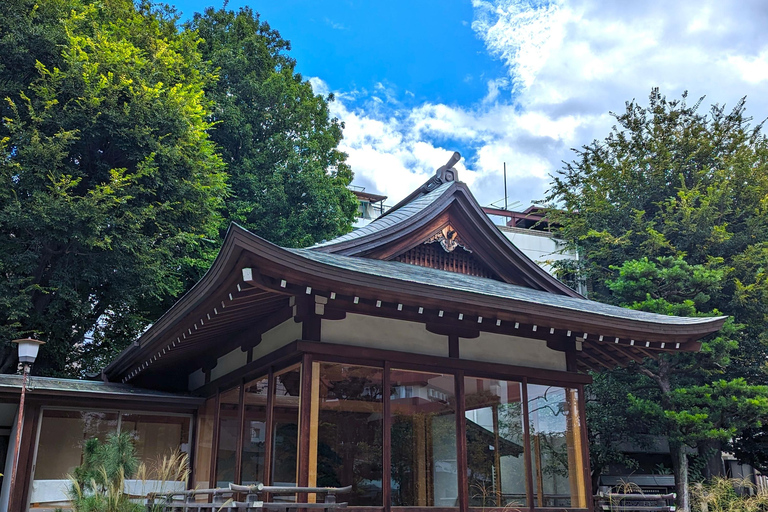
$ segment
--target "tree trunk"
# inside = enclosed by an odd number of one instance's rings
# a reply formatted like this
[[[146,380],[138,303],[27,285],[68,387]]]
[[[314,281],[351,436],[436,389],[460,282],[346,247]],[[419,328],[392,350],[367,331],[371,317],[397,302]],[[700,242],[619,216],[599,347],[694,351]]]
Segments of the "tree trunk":
[[[690,512],[688,472],[688,461],[686,451],[686,446],[682,443],[670,441],[670,454],[672,458],[673,470],[676,487],[676,508],[677,512]]]
[[[703,469],[704,475],[703,475],[707,480],[711,480],[714,477],[725,475],[725,469],[723,464],[721,448],[722,448],[722,443],[718,440],[706,440],[698,443],[699,455],[706,458],[706,464]]]

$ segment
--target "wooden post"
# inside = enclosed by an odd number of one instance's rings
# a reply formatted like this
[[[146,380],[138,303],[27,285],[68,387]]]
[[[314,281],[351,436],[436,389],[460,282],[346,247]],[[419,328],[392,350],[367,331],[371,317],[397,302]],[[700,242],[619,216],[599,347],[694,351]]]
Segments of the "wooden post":
[[[391,414],[391,388],[390,363],[385,360],[383,370],[383,397],[382,446],[383,451],[382,472],[382,491],[384,512],[391,512],[391,425],[392,421]]]
[[[297,445],[297,472],[296,479],[298,487],[308,487],[309,464],[311,409],[312,377],[312,373],[313,359],[311,354],[304,354],[302,358],[299,409],[299,425],[298,429],[299,437]],[[301,493],[297,495],[297,502],[307,503],[307,493]]]
[[[531,423],[529,415],[528,390],[528,383],[526,377],[521,384],[522,392],[521,397],[522,397],[524,433],[523,437],[524,441],[524,452],[526,472],[526,493],[528,506],[530,510],[534,510],[533,485],[533,468],[532,463],[530,427]]]
[[[494,436],[494,482],[496,498],[496,507],[502,507],[501,465],[500,464],[501,461],[500,448],[499,423],[498,418],[498,405],[494,404],[492,408]]]
[[[11,476],[10,491],[11,495],[16,494],[18,463],[22,433],[25,400],[27,377],[31,367],[28,364],[24,363],[22,367],[22,380],[20,402],[17,417],[17,423],[15,441],[13,455],[13,460]]]
[[[457,469],[459,512],[468,512],[469,506],[469,498],[467,462],[467,443],[465,413],[466,409],[465,398],[465,380],[463,371],[457,371],[455,375],[456,405],[456,430],[457,452]]]
[[[244,419],[245,415],[244,413],[245,405],[244,395],[245,387],[245,380],[241,379],[238,396],[238,424],[239,426],[236,440],[235,469],[233,477],[233,483],[237,484],[241,484],[242,460],[245,423]]]
[[[319,395],[320,381],[320,362],[313,362],[312,367],[311,380],[312,378],[310,401],[309,441],[308,461],[308,487],[317,487],[317,466],[319,426],[319,403],[320,399]],[[308,503],[316,503],[316,494],[310,494],[308,497]]]
[[[265,463],[263,481],[264,485],[272,485],[272,477],[274,434],[274,425],[275,421],[273,412],[275,391],[276,387],[275,383],[276,379],[272,368],[270,367],[268,374],[268,392],[266,408],[266,421],[265,444]]]

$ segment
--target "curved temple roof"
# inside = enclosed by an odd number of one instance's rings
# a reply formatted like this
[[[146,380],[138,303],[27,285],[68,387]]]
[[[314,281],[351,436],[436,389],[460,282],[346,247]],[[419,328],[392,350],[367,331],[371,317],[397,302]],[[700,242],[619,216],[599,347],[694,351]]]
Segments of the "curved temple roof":
[[[325,305],[323,310],[385,316],[424,323],[467,337],[480,330],[545,340],[555,346],[577,346],[577,365],[580,369],[612,367],[668,351],[699,349],[699,339],[720,329],[727,317],[674,317],[627,309],[587,300],[541,269],[497,230],[451,167],[459,159],[458,154],[432,178],[380,218],[361,229],[306,249],[281,248],[233,224],[217,257],[207,274],[150,328],[103,371],[106,378],[127,382],[155,372],[176,372],[181,378],[200,367],[200,360],[217,358],[295,314],[288,300],[314,300]],[[396,261],[400,255],[429,244],[447,229],[461,238],[461,255],[486,266],[494,279]]]
[[[376,302],[384,303],[381,310],[394,317],[423,322],[445,319],[451,325],[476,328],[478,323],[489,329],[525,337],[548,339],[584,337],[582,368],[611,367],[665,351],[698,349],[697,340],[720,329],[726,317],[674,317],[632,310],[479,277],[402,263],[321,253],[310,249],[289,249],[278,247],[236,225],[232,225],[220,253],[208,273],[130,347],[103,371],[108,378],[128,381],[150,367],[191,371],[196,368],[183,368],[184,359],[208,351],[222,339],[237,335],[246,327],[275,314],[288,306],[288,295],[303,296],[305,292],[333,299],[351,312]],[[255,274],[248,286],[243,286],[243,268]],[[424,310],[417,317],[415,310]]]

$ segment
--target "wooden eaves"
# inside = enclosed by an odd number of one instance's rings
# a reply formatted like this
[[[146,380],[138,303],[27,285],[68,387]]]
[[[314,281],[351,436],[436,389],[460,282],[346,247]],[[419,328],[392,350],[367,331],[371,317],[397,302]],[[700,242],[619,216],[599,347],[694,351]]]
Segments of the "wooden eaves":
[[[482,331],[546,340],[553,348],[576,343],[578,369],[597,369],[622,365],[667,351],[697,350],[701,338],[720,329],[727,317],[695,318],[668,317],[600,304],[573,294],[568,295],[391,261],[382,261],[304,250],[280,248],[236,225],[232,225],[219,254],[208,273],[139,339],[104,370],[105,378],[114,381],[141,381],[141,375],[159,372],[184,378],[203,361],[213,359],[237,347],[258,344],[261,332],[294,315],[290,300],[322,304],[323,318],[336,319],[355,312],[425,323],[426,328],[449,330],[469,339]],[[248,269],[248,279],[244,279],[243,269]]]

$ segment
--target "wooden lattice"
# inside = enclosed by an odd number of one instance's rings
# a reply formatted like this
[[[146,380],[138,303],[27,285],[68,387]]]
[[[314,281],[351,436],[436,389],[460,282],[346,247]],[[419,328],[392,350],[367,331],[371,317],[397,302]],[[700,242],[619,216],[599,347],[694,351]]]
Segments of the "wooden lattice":
[[[499,279],[497,275],[471,253],[460,247],[451,252],[446,252],[439,243],[428,243],[417,246],[393,259],[401,262],[476,276]]]

